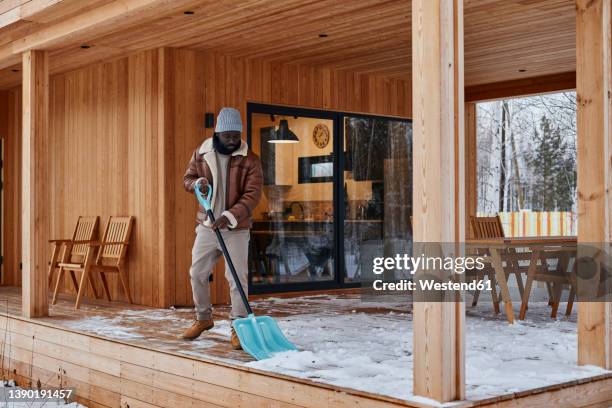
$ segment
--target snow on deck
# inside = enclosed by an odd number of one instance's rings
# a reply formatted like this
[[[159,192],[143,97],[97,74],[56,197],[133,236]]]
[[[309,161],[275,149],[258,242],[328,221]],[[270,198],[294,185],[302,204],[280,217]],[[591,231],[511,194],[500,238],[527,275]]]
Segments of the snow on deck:
[[[412,395],[412,314],[389,312],[385,314],[354,313],[347,315],[322,316],[317,314],[308,314],[279,319],[279,324],[289,339],[304,351],[283,353],[271,359],[247,363],[247,366],[408,400]],[[554,320],[548,316],[549,310],[545,303],[530,303],[528,319],[510,326],[502,317],[492,318],[491,305],[484,303],[475,308],[469,308],[466,323],[466,378],[468,398],[473,400],[541,387],[606,373],[606,371],[597,367],[576,365],[577,339],[575,318]]]
[[[386,314],[357,313],[335,316],[303,315],[278,320],[288,338],[304,351],[283,353],[271,359],[247,363],[248,366],[328,383],[408,400],[412,394],[412,314],[390,312]],[[548,316],[546,304],[531,303],[528,314],[538,318],[510,325],[502,318],[491,317],[490,305],[483,305],[468,311],[466,322],[466,371],[467,395],[469,399],[478,399],[541,387],[605,373],[606,371],[596,367],[576,366],[576,319],[551,320]]]
[[[300,351],[283,353],[265,361],[253,361],[246,353],[229,350],[230,327],[225,309],[212,330],[193,342],[176,341],[176,336],[192,322],[193,312],[187,309],[171,310],[136,308],[114,310],[112,316],[89,311],[86,316],[72,316],[58,324],[82,331],[196,357],[216,358],[228,362],[339,386],[405,399],[412,399],[412,317],[409,304],[363,302],[359,296],[336,297],[325,295],[288,299],[268,299],[254,303],[256,314],[272,314],[288,338],[297,345]],[[598,367],[576,365],[577,343],[575,315],[552,320],[546,303],[530,303],[526,320],[509,326],[503,315],[494,316],[490,302],[482,301],[477,308],[468,307],[466,322],[466,378],[468,399],[473,400],[552,385],[606,373]]]

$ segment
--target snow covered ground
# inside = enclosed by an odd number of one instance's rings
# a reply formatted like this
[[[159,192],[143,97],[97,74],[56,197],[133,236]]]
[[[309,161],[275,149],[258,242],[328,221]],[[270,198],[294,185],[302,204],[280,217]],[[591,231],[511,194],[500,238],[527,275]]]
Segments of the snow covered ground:
[[[408,304],[363,302],[359,296],[334,298],[327,296],[312,296],[292,299],[268,299],[254,303],[255,308],[261,307],[274,312],[293,310],[288,316],[276,318],[285,334],[302,351],[279,354],[268,360],[247,362],[230,360],[235,363],[259,369],[404,399],[412,399],[412,317]],[[477,308],[467,307],[466,330],[466,371],[467,395],[469,399],[478,399],[511,393],[603,374],[604,370],[594,367],[576,365],[576,350],[577,342],[575,312],[569,319],[564,317],[553,320],[549,317],[550,311],[545,302],[531,302],[526,320],[510,326],[503,315],[494,316],[490,303],[483,300]],[[209,351],[213,344],[225,346],[230,334],[229,322],[217,320],[211,334],[205,334],[195,341],[187,343],[176,339],[176,335],[192,322],[193,312],[187,309],[172,310],[126,309],[112,318],[91,316],[61,323],[75,329],[125,341],[148,342],[164,333],[178,353],[211,358]],[[157,331],[144,333],[136,328],[136,324],[155,327]],[[563,303],[559,310],[564,311]]]
[[[271,359],[247,363],[252,367],[360,390],[406,399],[412,396],[412,315],[407,313],[368,314],[356,312],[349,315],[334,315],[330,316],[308,315],[278,319],[280,325],[287,336],[301,351],[280,354]],[[549,318],[546,303],[531,303],[527,320],[511,325],[507,324],[502,315],[498,318],[492,317],[490,304],[484,303],[475,308],[469,308],[466,323],[466,378],[468,399],[477,399],[540,387],[601,374],[607,372],[597,367],[575,365],[577,340],[575,318],[554,320]],[[276,300],[285,303],[291,300]]]

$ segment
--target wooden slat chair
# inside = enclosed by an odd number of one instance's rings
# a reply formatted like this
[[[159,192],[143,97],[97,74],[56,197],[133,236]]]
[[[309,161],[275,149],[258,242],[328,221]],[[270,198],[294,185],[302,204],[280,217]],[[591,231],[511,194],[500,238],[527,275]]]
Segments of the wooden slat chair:
[[[79,295],[82,295],[87,285],[86,281],[90,283],[94,293],[94,297],[99,297],[92,277],[87,273],[93,261],[95,253],[95,249],[91,244],[91,240],[85,241],[71,241],[68,245],[72,245],[72,255],[68,257],[67,262],[59,262],[59,274],[55,283],[55,289],[53,292],[53,297],[52,304],[56,304],[60,285],[65,271],[69,271],[77,293],[77,304],[76,308],[78,309]],[[77,284],[76,271],[82,272],[81,279]]]
[[[110,217],[101,243],[92,243],[92,245],[100,247],[95,261],[91,268],[91,272],[99,272],[107,300],[111,301],[111,296],[106,277],[106,273],[117,273],[124,291],[128,299],[129,303],[133,303],[128,280],[123,268],[125,262],[130,239],[133,228],[134,221],[134,217],[130,216],[116,217]],[[79,301],[77,297],[77,306]]]
[[[502,224],[499,216],[487,217],[482,217],[470,216],[470,222],[476,239],[499,238],[504,238],[505,236]],[[524,286],[522,278],[522,274],[528,268],[519,266],[519,260],[528,259],[528,254],[517,253],[514,248],[510,248],[501,254],[502,260],[506,262],[507,267],[505,271],[506,278],[507,280],[512,273],[515,277],[521,297],[523,296],[524,290]],[[499,305],[500,299],[497,295],[495,287],[496,283],[496,278],[493,270],[488,266],[483,272],[483,276],[487,275],[491,281],[493,302],[496,313],[499,313]],[[474,297],[472,305],[476,307],[479,297],[479,291],[475,291]],[[484,256],[489,254],[480,254]]]
[[[496,238],[502,238],[505,236],[500,218],[498,216],[488,217],[482,217],[470,216],[470,222],[473,228],[474,234],[477,239]]]
[[[519,319],[524,321],[528,305],[529,298],[532,288],[533,282],[544,282],[547,286],[549,294],[549,306],[551,306],[551,318],[556,318],[561,298],[562,291],[565,286],[569,289],[568,303],[566,309],[566,316],[571,316],[575,295],[575,267],[576,249],[575,245],[567,245],[555,247],[550,246],[538,248],[540,254],[539,259],[539,265],[535,267],[532,273],[527,275],[525,290],[522,296],[522,301]],[[550,269],[550,266],[547,260],[552,260],[556,261],[556,265],[554,269]]]
[[[93,240],[98,232],[99,220],[99,216],[79,216],[71,239],[54,239],[49,241],[53,246],[52,255],[48,270],[48,284],[50,288],[53,283],[53,277],[55,270],[59,268],[59,263],[67,263],[74,259],[82,258],[84,255],[84,247],[81,245],[70,245],[74,241],[88,241]],[[71,277],[76,289],[78,290],[78,285],[73,271]]]

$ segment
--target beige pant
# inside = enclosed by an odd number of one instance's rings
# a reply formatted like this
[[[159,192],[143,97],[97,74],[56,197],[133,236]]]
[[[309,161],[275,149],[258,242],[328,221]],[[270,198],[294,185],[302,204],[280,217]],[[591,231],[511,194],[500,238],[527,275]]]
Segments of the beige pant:
[[[199,224],[196,229],[196,236],[192,252],[192,264],[190,270],[191,284],[197,319],[202,320],[210,319],[212,314],[212,307],[210,299],[209,279],[212,270],[222,253],[221,248],[214,231]],[[223,229],[221,232],[245,293],[248,295],[248,250],[250,234],[249,229],[232,231]],[[229,283],[231,302],[230,319],[246,317],[247,313],[229,268],[226,259],[225,264],[225,276]]]

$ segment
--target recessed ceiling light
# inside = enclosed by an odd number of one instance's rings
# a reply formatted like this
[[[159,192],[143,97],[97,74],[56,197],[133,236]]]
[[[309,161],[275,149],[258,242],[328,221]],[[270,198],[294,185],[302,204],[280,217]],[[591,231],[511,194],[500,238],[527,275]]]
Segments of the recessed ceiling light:
[[[189,11],[184,11],[184,14],[187,15],[193,15],[194,13],[194,11],[193,11],[187,10]]]
[[[85,49],[87,49],[91,47],[91,46],[86,44],[82,44],[80,47],[80,48]]]
[[[319,36],[320,38],[324,38],[328,37],[328,34],[324,33],[320,33]]]
[[[526,72],[526,69],[520,69],[517,71],[522,73]]]

